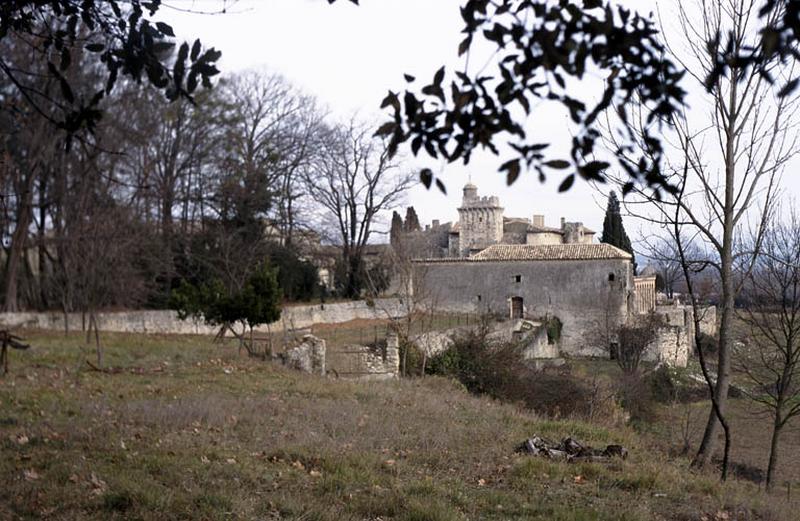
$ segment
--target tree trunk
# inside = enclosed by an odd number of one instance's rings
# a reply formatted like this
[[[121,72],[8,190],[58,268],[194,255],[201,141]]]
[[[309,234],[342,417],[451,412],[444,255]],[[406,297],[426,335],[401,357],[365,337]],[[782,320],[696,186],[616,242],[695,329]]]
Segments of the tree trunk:
[[[739,102],[738,97],[738,72],[734,69],[731,73],[731,87],[728,96],[728,111],[730,115],[725,126],[725,170],[724,203],[722,208],[723,234],[720,253],[722,294],[722,313],[719,332],[717,379],[714,391],[717,410],[711,410],[700,447],[693,463],[699,466],[705,466],[712,458],[715,446],[720,417],[725,415],[730,379],[731,352],[734,321],[734,308],[735,292],[733,276],[733,250],[736,200],[735,195],[736,167],[736,149]],[[729,429],[725,428],[725,454],[723,460],[722,480],[727,478],[727,466],[730,437]]]
[[[18,298],[18,274],[20,262],[25,246],[28,228],[32,214],[31,207],[33,192],[32,187],[35,177],[34,173],[28,173],[20,196],[16,226],[12,235],[5,276],[5,311],[10,312],[19,311]]]
[[[775,413],[768,465],[766,479],[766,488],[768,492],[774,489],[774,476],[778,461],[779,439],[782,426],[781,423],[780,404],[775,412]]]

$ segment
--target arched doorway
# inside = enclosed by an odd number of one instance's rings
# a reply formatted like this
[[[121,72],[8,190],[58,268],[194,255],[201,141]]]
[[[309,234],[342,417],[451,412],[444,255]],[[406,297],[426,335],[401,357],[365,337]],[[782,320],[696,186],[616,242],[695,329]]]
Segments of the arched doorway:
[[[524,314],[524,303],[522,297],[512,297],[511,302],[511,319],[522,319]]]

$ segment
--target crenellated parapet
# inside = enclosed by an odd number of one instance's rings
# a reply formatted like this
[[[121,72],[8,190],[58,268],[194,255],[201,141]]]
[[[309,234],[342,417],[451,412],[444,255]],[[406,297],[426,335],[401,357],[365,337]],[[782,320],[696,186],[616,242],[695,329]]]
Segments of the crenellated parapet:
[[[502,209],[500,202],[499,197],[495,196],[485,196],[481,197],[477,197],[470,199],[463,199],[461,209],[485,208],[490,209]]]

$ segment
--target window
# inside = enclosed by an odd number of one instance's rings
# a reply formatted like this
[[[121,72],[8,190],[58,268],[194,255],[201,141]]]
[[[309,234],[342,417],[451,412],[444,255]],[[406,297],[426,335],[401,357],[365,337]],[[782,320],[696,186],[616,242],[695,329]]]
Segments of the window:
[[[483,218],[481,217],[479,217],[479,222],[483,222]]]
[[[608,278],[609,282],[614,282],[615,280],[615,274],[610,272]]]
[[[514,278],[514,282],[519,283],[521,283],[522,277],[521,275],[516,275],[512,278]]]
[[[481,302],[482,298],[482,296],[481,295],[477,295],[477,301],[480,302]]]

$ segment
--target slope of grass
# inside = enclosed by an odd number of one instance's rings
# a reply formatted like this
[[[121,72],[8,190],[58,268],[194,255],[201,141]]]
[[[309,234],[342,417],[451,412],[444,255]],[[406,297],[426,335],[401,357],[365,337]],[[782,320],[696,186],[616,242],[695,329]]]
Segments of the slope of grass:
[[[507,519],[575,520],[664,520],[789,519],[794,505],[764,495],[747,483],[718,484],[714,476],[690,471],[685,460],[668,458],[627,428],[539,418],[514,406],[468,395],[459,385],[437,378],[381,383],[339,381],[297,374],[275,365],[237,356],[235,347],[214,345],[207,338],[106,335],[106,364],[127,369],[115,374],[87,371],[81,360],[93,356],[78,334],[66,338],[56,333],[29,333],[32,351],[12,354],[12,374],[0,379],[0,519],[208,519],[413,520]],[[630,459],[606,465],[557,463],[514,454],[514,446],[533,433],[556,439],[568,434],[590,444],[622,443],[630,449]]]

